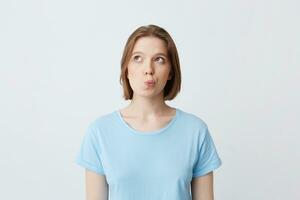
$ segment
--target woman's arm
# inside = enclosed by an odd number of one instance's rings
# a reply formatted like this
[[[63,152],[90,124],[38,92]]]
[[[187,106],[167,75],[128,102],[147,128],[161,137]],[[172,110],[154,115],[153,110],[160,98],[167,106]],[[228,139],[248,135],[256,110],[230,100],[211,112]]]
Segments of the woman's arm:
[[[108,186],[105,175],[101,175],[87,169],[86,170],[86,200],[108,200],[108,195],[109,189],[108,191]]]
[[[203,176],[200,176],[192,179],[191,186],[192,200],[214,200],[213,183],[213,171]]]

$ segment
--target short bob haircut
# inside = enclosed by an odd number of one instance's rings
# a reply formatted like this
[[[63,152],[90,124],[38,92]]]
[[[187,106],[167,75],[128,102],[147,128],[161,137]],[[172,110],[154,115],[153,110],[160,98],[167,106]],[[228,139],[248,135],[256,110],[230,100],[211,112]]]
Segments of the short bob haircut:
[[[169,80],[167,82],[164,89],[164,100],[173,100],[180,91],[181,85],[181,76],[180,63],[178,54],[176,46],[173,40],[169,34],[166,30],[156,25],[151,24],[146,26],[142,26],[136,29],[129,37],[124,48],[122,57],[121,62],[121,68],[120,83],[123,87],[123,98],[126,100],[133,98],[133,91],[128,80],[127,75],[128,72],[127,67],[135,44],[138,39],[142,37],[152,36],[160,39],[165,42],[168,54],[168,58],[171,63],[171,69],[170,71],[172,78]]]

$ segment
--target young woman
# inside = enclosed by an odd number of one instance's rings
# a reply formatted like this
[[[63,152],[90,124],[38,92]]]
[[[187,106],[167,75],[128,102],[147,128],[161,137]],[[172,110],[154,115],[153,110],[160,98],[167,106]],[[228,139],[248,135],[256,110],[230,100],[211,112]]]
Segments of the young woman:
[[[180,90],[181,80],[180,64],[177,50],[173,40],[167,31],[156,25],[141,26],[133,32],[128,39],[122,56],[120,82],[123,87],[125,100],[130,100],[130,104],[123,108],[100,116],[89,124],[79,152],[76,158],[76,163],[86,168],[86,196],[87,200],[205,200],[213,200],[213,171],[221,165],[221,161],[207,126],[203,120],[195,115],[174,107],[167,105],[165,101],[174,99]]]

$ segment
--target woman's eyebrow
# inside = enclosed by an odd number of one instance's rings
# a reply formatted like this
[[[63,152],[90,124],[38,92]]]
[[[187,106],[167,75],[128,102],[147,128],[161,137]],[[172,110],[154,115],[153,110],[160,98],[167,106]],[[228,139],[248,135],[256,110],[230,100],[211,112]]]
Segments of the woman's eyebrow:
[[[158,53],[154,55],[161,55],[165,57],[166,57],[168,56],[164,53]]]
[[[143,53],[139,51],[136,51],[131,53],[133,54],[131,55],[136,54],[143,54]]]
[[[166,57],[168,56],[164,53],[157,53],[153,55],[156,55],[154,56],[161,55],[163,56]],[[132,55],[137,54],[143,54],[145,53],[138,51],[136,51],[132,53]]]

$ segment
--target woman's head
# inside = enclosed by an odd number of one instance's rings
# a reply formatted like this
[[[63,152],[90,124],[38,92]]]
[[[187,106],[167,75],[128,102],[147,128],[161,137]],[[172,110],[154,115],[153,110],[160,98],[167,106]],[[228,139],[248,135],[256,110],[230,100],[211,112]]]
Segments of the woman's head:
[[[123,96],[125,100],[132,99],[134,90],[139,87],[133,88],[138,80],[140,84],[144,84],[144,81],[158,78],[158,85],[164,88],[157,88],[163,90],[163,94],[164,100],[173,100],[180,91],[181,83],[181,75],[179,58],[175,43],[167,31],[160,27],[155,25],[149,25],[147,26],[142,26],[138,28],[129,36],[124,49],[121,61],[121,69],[120,82],[123,87]],[[155,52],[163,53],[161,54],[155,54]]]

